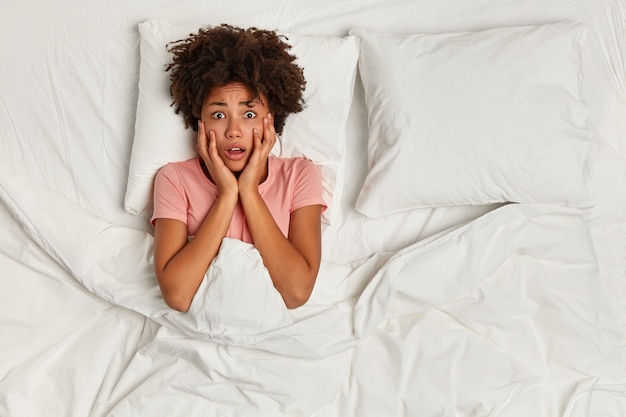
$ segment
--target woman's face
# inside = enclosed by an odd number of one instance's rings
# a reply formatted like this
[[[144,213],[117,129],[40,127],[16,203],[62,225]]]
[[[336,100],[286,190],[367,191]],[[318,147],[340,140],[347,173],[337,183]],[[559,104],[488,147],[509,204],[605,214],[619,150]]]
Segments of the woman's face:
[[[245,167],[254,149],[253,131],[255,127],[261,136],[263,132],[263,119],[270,111],[264,96],[254,97],[250,89],[244,84],[235,82],[219,87],[212,88],[206,97],[202,106],[201,119],[204,123],[207,134],[212,130],[215,134],[217,151],[226,166],[233,172],[241,172]]]

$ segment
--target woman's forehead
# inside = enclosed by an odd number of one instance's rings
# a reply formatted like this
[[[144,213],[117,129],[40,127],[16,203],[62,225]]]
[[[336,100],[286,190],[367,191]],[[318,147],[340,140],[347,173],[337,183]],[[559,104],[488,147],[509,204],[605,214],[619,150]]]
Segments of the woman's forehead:
[[[249,106],[257,104],[266,105],[266,101],[261,93],[255,95],[250,87],[243,83],[239,82],[233,82],[225,85],[212,87],[206,97],[204,104],[207,105],[223,105],[223,104],[236,102],[240,104]]]

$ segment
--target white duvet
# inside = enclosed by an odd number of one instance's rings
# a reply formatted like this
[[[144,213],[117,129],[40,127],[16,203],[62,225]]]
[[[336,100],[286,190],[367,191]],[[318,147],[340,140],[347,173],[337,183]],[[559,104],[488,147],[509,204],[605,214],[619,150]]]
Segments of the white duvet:
[[[371,417],[621,417],[626,415],[626,153],[625,0],[326,0],[215,1],[131,0],[63,2],[0,1],[2,67],[0,71],[0,417],[260,416]],[[345,37],[355,26],[406,35],[447,33],[577,21],[589,27],[582,61],[583,97],[589,111],[587,127],[593,136],[587,169],[596,205],[587,211],[548,205],[456,206],[418,209],[370,219],[354,209],[370,169],[367,93],[361,71],[351,96],[345,84],[323,84],[346,98],[341,109],[330,106],[335,117],[349,112],[345,128],[323,122],[337,137],[328,138],[341,148],[332,222],[323,226],[323,263],[310,301],[298,310],[285,310],[254,247],[226,239],[186,315],[170,310],[163,301],[153,273],[152,240],[146,214],[134,216],[123,211],[137,117],[141,62],[139,24],[154,19],[183,26],[224,21],[243,26],[256,25],[314,37]],[[481,150],[501,158],[507,174],[510,163],[526,166],[517,154],[491,145]],[[420,178],[439,190],[450,171]],[[474,175],[462,191],[485,191]],[[445,102],[463,98],[462,89],[448,89]],[[440,161],[452,155],[432,155],[419,147],[425,161]],[[170,137],[146,138],[148,152]],[[460,115],[441,111],[443,127]],[[435,111],[421,95],[425,111]],[[533,152],[530,164],[544,161]],[[504,56],[485,50],[490,59]],[[551,169],[550,178],[566,174]],[[514,173],[509,189],[519,185]]]
[[[506,205],[458,228],[392,253],[381,253],[348,266],[323,262],[312,298],[304,307],[291,311],[285,308],[253,246],[227,238],[186,314],[167,309],[161,298],[151,264],[152,237],[148,233],[104,222],[28,178],[2,173],[0,195],[33,238],[89,290],[111,302],[136,311],[161,324],[154,338],[136,353],[110,396],[110,416],[199,415],[269,415],[372,416],[389,415],[506,415],[533,416],[582,415],[614,342],[603,330],[604,302],[596,284],[598,267],[584,211],[540,205]]]

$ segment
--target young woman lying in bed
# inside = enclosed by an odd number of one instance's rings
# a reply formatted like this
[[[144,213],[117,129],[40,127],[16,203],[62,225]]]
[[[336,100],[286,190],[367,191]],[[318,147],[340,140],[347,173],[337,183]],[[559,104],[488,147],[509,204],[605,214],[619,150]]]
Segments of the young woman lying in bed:
[[[224,25],[202,30],[188,38],[172,43],[170,50],[174,57],[170,66],[171,92],[177,113],[182,113],[186,124],[197,131],[197,150],[199,158],[168,164],[160,170],[155,179],[153,224],[155,228],[154,260],[157,279],[164,299],[169,306],[180,311],[187,311],[208,267],[217,254],[224,236],[254,244],[259,252],[275,286],[289,309],[304,305],[311,294],[319,268],[321,255],[321,215],[326,206],[322,197],[321,173],[312,162],[304,158],[277,158],[269,156],[277,135],[281,133],[288,115],[302,110],[302,95],[305,85],[302,69],[295,64],[295,57],[287,53],[290,48],[275,32],[253,29],[243,29]]]

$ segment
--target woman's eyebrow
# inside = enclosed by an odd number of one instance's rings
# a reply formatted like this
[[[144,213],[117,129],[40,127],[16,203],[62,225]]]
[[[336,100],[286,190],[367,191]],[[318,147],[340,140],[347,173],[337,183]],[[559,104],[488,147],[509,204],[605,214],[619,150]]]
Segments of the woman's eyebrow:
[[[253,107],[258,104],[262,104],[262,102],[258,97],[254,97],[246,101],[240,102],[240,106],[242,104],[247,106],[248,107]]]
[[[261,101],[257,98],[251,98],[251,99],[239,102],[239,105],[243,105],[249,107],[253,107],[257,104],[261,104]],[[227,103],[222,101],[215,101],[207,104],[207,106],[218,106],[223,107],[227,106]]]

